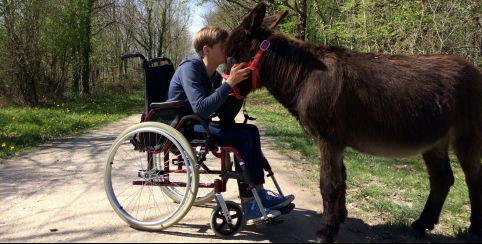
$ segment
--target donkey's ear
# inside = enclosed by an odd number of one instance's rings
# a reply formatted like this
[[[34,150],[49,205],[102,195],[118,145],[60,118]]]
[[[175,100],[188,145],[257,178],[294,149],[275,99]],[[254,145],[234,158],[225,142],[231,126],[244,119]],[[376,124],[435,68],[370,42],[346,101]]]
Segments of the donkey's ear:
[[[271,30],[275,28],[279,23],[282,20],[287,16],[288,12],[287,10],[286,10],[274,15],[264,18],[263,22],[263,26],[268,28]]]
[[[264,16],[265,18],[266,8],[267,8],[265,3],[261,2],[253,9],[247,17],[245,17],[241,25],[243,26],[246,31],[250,34],[261,26],[263,22]]]

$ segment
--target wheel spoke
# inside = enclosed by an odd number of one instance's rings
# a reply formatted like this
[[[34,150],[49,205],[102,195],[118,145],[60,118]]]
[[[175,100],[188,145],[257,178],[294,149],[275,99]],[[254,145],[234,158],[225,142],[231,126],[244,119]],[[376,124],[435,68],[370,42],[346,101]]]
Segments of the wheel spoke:
[[[106,176],[111,178],[106,180],[106,189],[109,200],[117,213],[132,226],[144,229],[163,228],[178,221],[189,209],[193,198],[192,193],[195,189],[193,188],[194,178],[197,174],[192,165],[185,165],[182,170],[172,167],[173,172],[163,174],[164,162],[170,163],[167,158],[178,158],[180,162],[187,161],[192,154],[192,149],[189,144],[182,140],[177,139],[174,135],[179,136],[173,128],[159,124],[148,123],[144,129],[141,125],[136,125],[121,133],[110,151],[109,158],[111,162],[107,162]],[[165,187],[155,187],[165,177],[169,177],[172,182],[184,183],[182,187],[171,187],[177,189],[180,201],[174,202],[171,194],[166,194]],[[164,156],[161,151],[163,144],[167,150]]]
[[[219,229],[219,230],[223,230],[227,223],[225,219],[222,220],[224,221],[220,224]]]

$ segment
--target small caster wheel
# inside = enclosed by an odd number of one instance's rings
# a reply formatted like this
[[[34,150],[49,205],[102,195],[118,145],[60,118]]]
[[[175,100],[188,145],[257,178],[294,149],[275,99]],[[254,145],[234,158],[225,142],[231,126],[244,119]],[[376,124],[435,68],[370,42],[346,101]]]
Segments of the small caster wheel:
[[[216,236],[221,237],[227,237],[232,236],[240,230],[244,223],[244,216],[241,208],[235,203],[230,201],[225,201],[226,205],[228,209],[229,215],[231,219],[231,223],[228,222],[222,212],[222,208],[219,205],[215,207],[211,215],[210,225]]]

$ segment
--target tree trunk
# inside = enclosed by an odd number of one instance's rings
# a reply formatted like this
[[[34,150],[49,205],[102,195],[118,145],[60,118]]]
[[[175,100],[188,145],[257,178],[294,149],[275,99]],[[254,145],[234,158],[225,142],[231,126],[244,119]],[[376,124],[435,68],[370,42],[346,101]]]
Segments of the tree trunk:
[[[89,85],[90,77],[90,57],[92,45],[91,43],[92,27],[92,22],[93,0],[87,0],[87,5],[85,11],[87,11],[85,16],[84,23],[85,32],[83,37],[82,46],[82,66],[81,64],[82,70],[82,92],[86,94],[90,94],[90,83]]]
[[[166,38],[166,34],[169,27],[167,26],[167,22],[170,16],[168,16],[171,11],[172,0],[168,0],[164,1],[164,6],[163,11],[161,17],[161,21],[159,29],[159,39],[158,37],[159,44],[157,52],[157,56],[161,56],[165,51],[164,42]]]
[[[307,21],[307,0],[299,0],[298,3],[298,9],[299,21],[296,26],[296,37],[301,40],[305,40],[306,35]]]
[[[480,51],[479,55],[482,56],[482,37],[480,37]]]
[[[80,88],[81,70],[81,66],[78,60],[74,60],[73,65],[73,74],[72,87],[72,91],[74,94],[78,94],[80,92]],[[75,52],[75,55],[73,56],[77,56],[79,52]]]
[[[38,85],[41,74],[40,60],[41,56],[39,49],[40,9],[40,2],[32,1],[3,1],[3,14],[5,30],[8,37],[6,44],[8,53],[6,58],[11,59],[11,75],[16,81],[16,85],[21,96],[24,102],[30,105],[35,106],[39,105]]]
[[[163,11],[161,18],[162,18],[159,30],[159,39],[158,37],[159,43],[157,52],[157,56],[161,56],[163,53],[163,48],[164,44],[165,34],[167,28],[166,24],[167,20],[167,2],[166,5]]]
[[[90,51],[91,53],[90,46],[90,41],[84,44],[86,44],[83,49],[82,56],[82,93],[89,94],[90,94],[90,86],[89,82],[90,78]]]

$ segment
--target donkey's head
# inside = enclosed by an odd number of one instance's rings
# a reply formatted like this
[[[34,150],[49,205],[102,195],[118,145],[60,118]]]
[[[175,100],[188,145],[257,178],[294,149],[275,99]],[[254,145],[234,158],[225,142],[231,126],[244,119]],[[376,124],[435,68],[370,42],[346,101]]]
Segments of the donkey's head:
[[[265,48],[266,42],[262,43],[272,34],[272,31],[287,14],[287,11],[283,11],[278,14],[271,16],[265,18],[266,10],[266,3],[260,3],[246,16],[240,25],[232,31],[226,42],[226,46],[227,62],[224,68],[224,73],[229,74],[232,66],[237,63],[247,62],[251,62],[261,47]],[[258,73],[253,63],[252,71],[254,69],[250,78],[238,84],[238,87],[240,95],[245,97],[250,91],[260,87],[260,84],[253,84],[253,79],[257,80]]]

